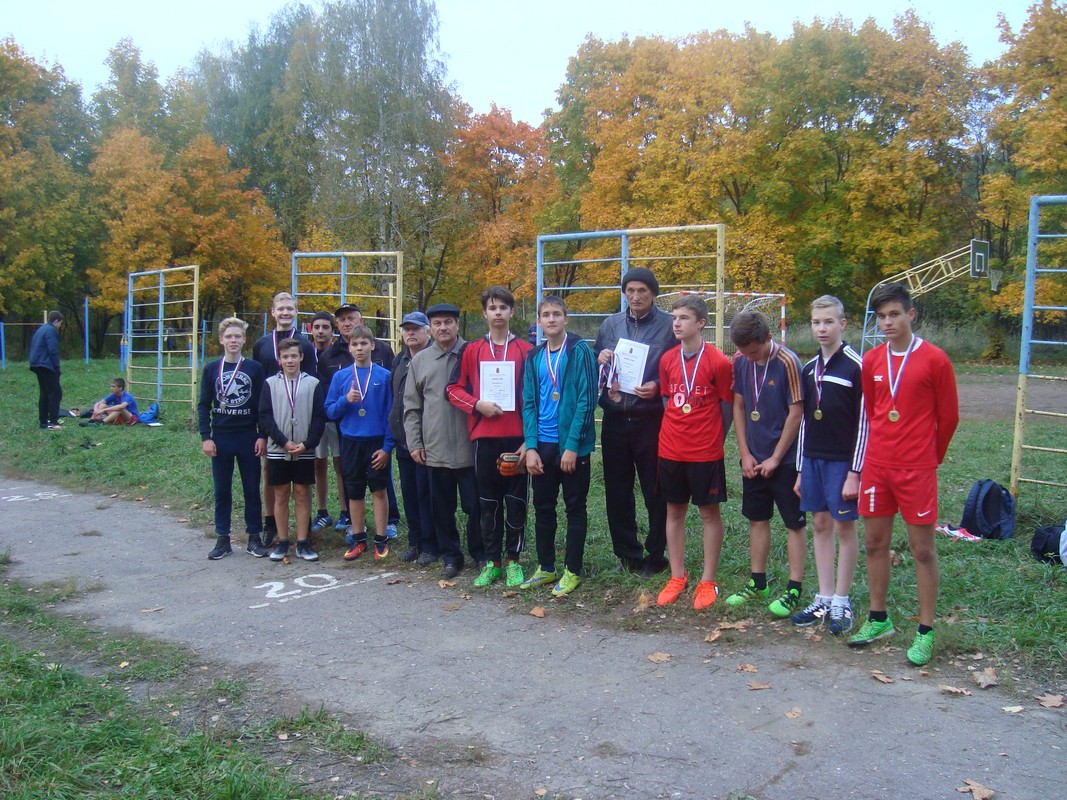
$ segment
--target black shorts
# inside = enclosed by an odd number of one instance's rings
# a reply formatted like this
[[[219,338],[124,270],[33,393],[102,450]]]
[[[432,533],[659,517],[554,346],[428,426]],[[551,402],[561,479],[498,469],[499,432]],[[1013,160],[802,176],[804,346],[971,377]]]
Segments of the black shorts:
[[[378,470],[371,467],[371,459],[374,453],[384,447],[384,437],[353,438],[341,436],[341,467],[346,496],[352,500],[364,500],[368,487],[371,492],[385,490],[391,479],[391,470],[388,464],[385,469]]]
[[[289,460],[267,458],[267,484],[273,486],[292,484],[303,485],[314,485],[315,481],[314,459],[301,459]]]
[[[770,521],[775,505],[786,527],[791,530],[803,528],[806,524],[806,516],[800,509],[800,499],[793,491],[797,475],[795,463],[782,463],[770,478],[759,476],[752,478],[742,477],[742,515],[751,522]]]
[[[657,485],[660,495],[666,503],[679,504],[692,504],[698,506],[721,503],[727,500],[725,467],[722,459],[711,462],[684,462],[667,459],[660,457],[658,463]]]

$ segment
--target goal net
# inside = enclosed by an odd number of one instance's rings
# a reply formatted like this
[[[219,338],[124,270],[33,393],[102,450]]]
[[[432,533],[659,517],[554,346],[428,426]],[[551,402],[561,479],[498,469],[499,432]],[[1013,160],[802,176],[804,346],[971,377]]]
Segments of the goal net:
[[[716,342],[716,333],[721,327],[725,349],[729,352],[734,349],[730,341],[728,333],[730,323],[737,314],[744,311],[759,310],[767,316],[772,330],[775,326],[775,317],[778,317],[781,341],[786,341],[786,295],[778,293],[724,292],[724,309],[723,320],[718,320],[716,312],[716,290],[703,286],[661,285],[661,292],[656,299],[656,306],[669,313],[675,301],[684,296],[697,296],[705,301],[708,311],[708,320],[704,332],[705,341]]]

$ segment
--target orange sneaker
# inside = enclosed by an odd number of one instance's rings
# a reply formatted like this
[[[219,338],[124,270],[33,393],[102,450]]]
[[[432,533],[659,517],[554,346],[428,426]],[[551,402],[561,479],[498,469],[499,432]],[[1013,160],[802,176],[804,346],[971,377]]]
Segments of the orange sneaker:
[[[663,606],[675,603],[688,586],[687,573],[680,578],[671,577],[664,589],[658,594],[657,603],[659,606]]]
[[[350,561],[357,559],[367,550],[367,546],[366,542],[356,542],[349,550],[344,553],[343,560]]]
[[[717,583],[709,581],[702,581],[697,584],[694,594],[693,608],[696,610],[703,610],[711,607],[715,603],[719,593]]]

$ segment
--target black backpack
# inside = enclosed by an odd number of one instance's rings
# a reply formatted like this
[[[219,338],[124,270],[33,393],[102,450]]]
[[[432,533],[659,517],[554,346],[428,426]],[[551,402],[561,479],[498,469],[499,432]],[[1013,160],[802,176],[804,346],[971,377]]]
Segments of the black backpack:
[[[1031,552],[1037,560],[1053,564],[1061,564],[1061,538],[1064,532],[1064,525],[1052,525],[1037,528],[1031,542]]]
[[[1015,521],[1015,500],[1008,490],[994,481],[987,479],[977,481],[972,487],[965,504],[961,526],[971,533],[980,536],[984,539],[1008,539],[1013,537]]]

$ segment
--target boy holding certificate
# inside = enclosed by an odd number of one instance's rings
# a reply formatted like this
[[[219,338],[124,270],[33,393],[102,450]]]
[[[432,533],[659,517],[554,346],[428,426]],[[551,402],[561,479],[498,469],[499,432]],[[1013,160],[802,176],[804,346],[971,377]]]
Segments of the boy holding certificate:
[[[464,350],[457,379],[447,387],[448,398],[454,406],[469,415],[468,428],[474,447],[475,474],[480,503],[481,527],[487,561],[473,585],[484,588],[499,580],[506,570],[506,585],[518,587],[525,580],[519,560],[523,548],[527,510],[528,477],[524,469],[525,451],[521,410],[523,364],[533,347],[525,340],[515,336],[508,330],[515,303],[512,293],[502,286],[491,286],[481,294],[483,313],[489,325],[489,333],[483,338],[469,343]],[[503,566],[501,557],[506,533],[507,559]]]

